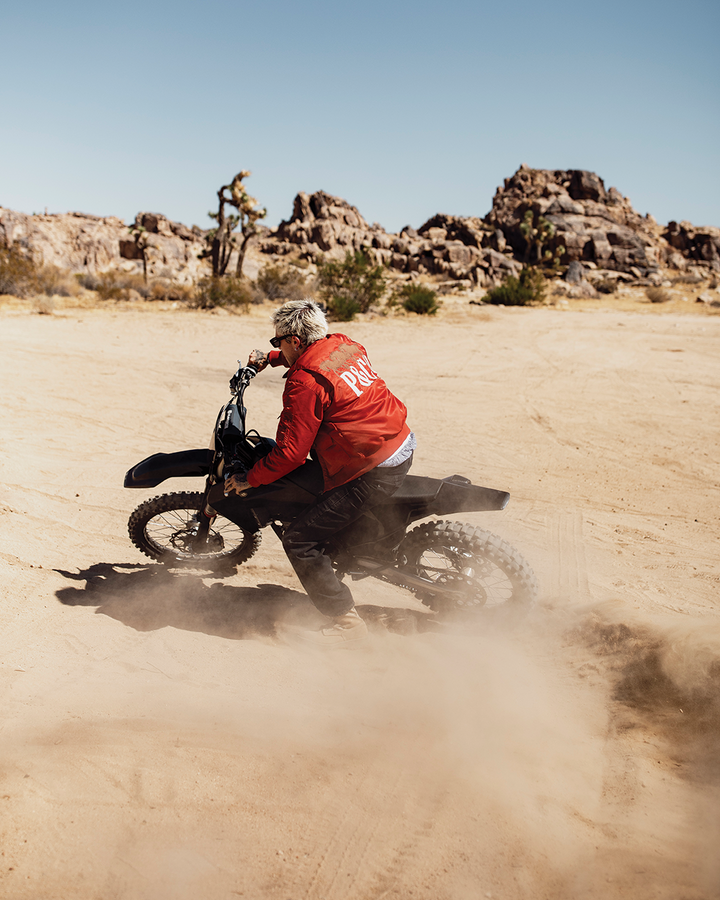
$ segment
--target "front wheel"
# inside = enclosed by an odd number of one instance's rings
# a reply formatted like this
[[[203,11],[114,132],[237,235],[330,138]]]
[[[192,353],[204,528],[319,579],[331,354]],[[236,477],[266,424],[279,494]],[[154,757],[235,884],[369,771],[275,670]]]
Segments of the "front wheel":
[[[422,525],[410,532],[398,549],[398,564],[412,574],[428,580],[428,588],[413,588],[421,601],[435,611],[445,613],[488,609],[492,611],[502,608],[504,612],[523,612],[534,604],[538,591],[537,579],[529,565],[516,550],[497,536],[476,527],[455,522],[439,521]]]
[[[128,524],[129,535],[134,545],[146,555],[169,566],[183,566],[225,572],[246,561],[257,551],[261,542],[261,532],[247,532],[231,521],[218,514],[212,522],[206,541],[198,541],[199,516],[204,494],[198,492],[178,492],[155,497],[143,503],[131,514]]]

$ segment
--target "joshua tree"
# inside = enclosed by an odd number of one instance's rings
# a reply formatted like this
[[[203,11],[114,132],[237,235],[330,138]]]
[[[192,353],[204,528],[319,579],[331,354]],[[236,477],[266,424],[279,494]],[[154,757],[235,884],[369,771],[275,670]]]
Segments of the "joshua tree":
[[[229,185],[222,186],[218,191],[218,213],[208,213],[217,223],[217,227],[209,233],[208,238],[211,242],[210,254],[214,277],[223,276],[226,272],[232,250],[238,247],[238,256],[236,275],[241,278],[245,254],[249,240],[257,233],[257,222],[267,215],[266,209],[258,206],[255,199],[247,194],[243,180],[250,176],[251,172],[244,170],[237,174]],[[227,203],[238,212],[226,214],[225,209]],[[240,235],[232,234],[239,224]]]
[[[544,244],[555,235],[555,226],[542,216],[538,217],[536,225],[534,222],[534,217],[532,209],[528,209],[525,213],[523,220],[519,227],[526,242],[526,262],[533,264],[553,263],[555,258],[559,259],[565,251],[564,247],[558,247],[555,253],[548,250],[543,251]]]

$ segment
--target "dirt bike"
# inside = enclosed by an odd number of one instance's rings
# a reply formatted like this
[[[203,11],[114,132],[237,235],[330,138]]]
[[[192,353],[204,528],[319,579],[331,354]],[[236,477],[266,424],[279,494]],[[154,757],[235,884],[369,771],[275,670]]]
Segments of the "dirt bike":
[[[167,493],[145,501],[131,513],[128,525],[131,542],[146,555],[169,567],[189,567],[226,575],[251,558],[260,547],[263,529],[269,526],[281,539],[284,529],[324,490],[320,465],[312,456],[299,468],[271,484],[225,496],[224,481],[231,475],[243,475],[275,446],[275,441],[246,428],[245,391],[258,370],[242,364],[230,381],[231,399],[222,407],[216,421],[210,448],[151,455],[131,468],[125,476],[124,487],[150,489],[170,478],[206,477],[204,491]],[[437,614],[501,607],[521,611],[533,605],[539,587],[532,569],[517,551],[499,537],[472,525],[442,520],[427,521],[408,531],[408,525],[423,519],[470,511],[504,510],[510,494],[473,484],[460,474],[439,479],[408,474],[399,491],[340,532],[325,547],[340,578],[360,579],[371,576],[406,588]]]

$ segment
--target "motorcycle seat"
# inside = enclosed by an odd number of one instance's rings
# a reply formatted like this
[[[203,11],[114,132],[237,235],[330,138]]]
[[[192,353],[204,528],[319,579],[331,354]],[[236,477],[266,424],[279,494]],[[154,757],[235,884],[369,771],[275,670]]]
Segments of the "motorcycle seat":
[[[407,475],[399,489],[391,497],[392,502],[415,501],[422,499],[429,500],[434,499],[437,495],[443,482],[435,478],[420,476]]]

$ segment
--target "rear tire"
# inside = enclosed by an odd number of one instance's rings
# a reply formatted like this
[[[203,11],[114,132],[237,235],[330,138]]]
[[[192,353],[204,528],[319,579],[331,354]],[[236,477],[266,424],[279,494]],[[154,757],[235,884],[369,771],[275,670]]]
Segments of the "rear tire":
[[[207,544],[200,549],[194,545],[198,524],[198,515],[204,497],[201,492],[178,492],[158,496],[143,503],[131,514],[128,524],[129,536],[135,546],[147,556],[171,567],[187,567],[227,573],[251,558],[260,546],[262,536],[260,532],[248,532],[221,515],[217,515],[210,527]]]
[[[538,591],[538,583],[533,571],[520,553],[500,538],[479,528],[456,522],[438,521],[422,525],[410,532],[398,549],[398,566],[406,568],[414,574],[435,582],[444,591],[413,589],[425,605],[440,613],[488,611],[493,614],[497,611],[523,613],[534,605]]]

